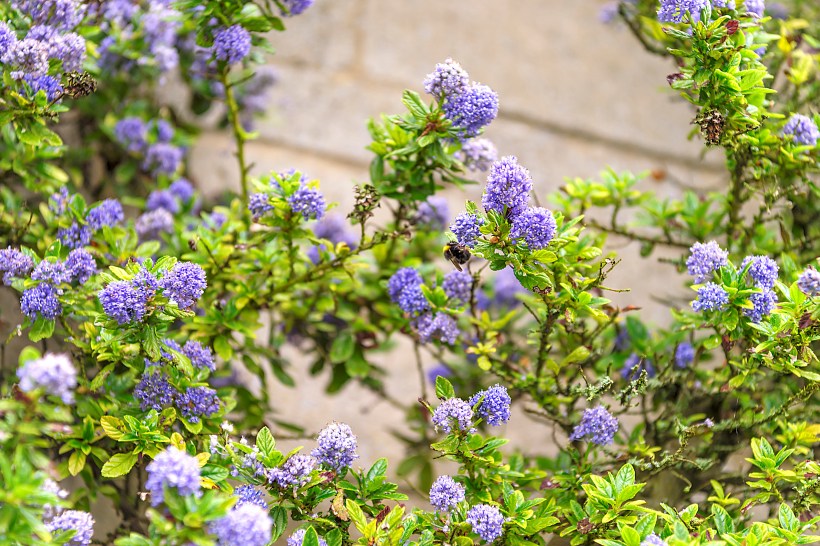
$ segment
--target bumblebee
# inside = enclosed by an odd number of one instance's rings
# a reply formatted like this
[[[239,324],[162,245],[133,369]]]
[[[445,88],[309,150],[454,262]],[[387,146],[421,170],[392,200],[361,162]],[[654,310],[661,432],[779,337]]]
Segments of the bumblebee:
[[[467,263],[471,257],[470,249],[465,245],[454,242],[446,244],[443,248],[443,253],[445,258],[451,262],[459,271],[463,271],[461,266]]]

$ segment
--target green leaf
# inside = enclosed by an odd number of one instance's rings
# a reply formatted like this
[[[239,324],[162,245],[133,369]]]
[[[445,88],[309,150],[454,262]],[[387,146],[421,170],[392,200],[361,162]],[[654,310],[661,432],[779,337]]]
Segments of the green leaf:
[[[144,342],[143,346],[148,356],[151,361],[158,362],[161,358],[160,340],[156,328],[153,326],[148,326],[145,330]]]
[[[625,542],[626,546],[640,546],[641,540],[640,534],[635,530],[629,527],[623,527],[621,530],[621,535]]]
[[[127,474],[130,471],[137,461],[138,457],[136,453],[131,452],[129,453],[119,453],[112,456],[103,466],[101,470],[102,476],[110,478],[117,477]]]
[[[587,359],[590,355],[590,351],[587,347],[583,346],[579,346],[574,349],[570,354],[566,356],[562,362],[562,366],[564,366],[575,363],[581,362]]]
[[[126,434],[119,428],[124,426],[124,423],[118,418],[111,416],[103,416],[100,420],[101,426],[108,437],[114,440],[119,440]]]
[[[435,390],[437,398],[442,399],[449,399],[455,397],[455,392],[453,387],[450,381],[443,376],[439,375],[436,379]]]
[[[26,362],[39,359],[41,356],[41,352],[36,348],[32,346],[28,346],[23,348],[18,358],[18,362],[20,366],[24,365]]]
[[[366,477],[366,481],[369,483],[374,481],[379,477],[384,477],[387,469],[387,459],[381,458],[374,463],[368,471]]]
[[[426,117],[427,113],[426,107],[421,100],[419,94],[410,90],[404,90],[402,97],[402,102],[417,119],[422,119]]]
[[[38,316],[31,328],[29,335],[30,340],[34,342],[51,337],[54,331],[55,325],[55,321],[46,319],[41,316]]]
[[[370,366],[361,353],[357,351],[352,355],[350,359],[345,362],[345,370],[351,377],[366,377],[370,370]]]
[[[338,364],[346,361],[352,357],[356,347],[356,341],[352,334],[349,330],[343,330],[333,341],[329,354],[331,362]]]
[[[203,428],[203,424],[202,420],[198,420],[196,423],[192,422],[187,419],[180,419],[187,430],[193,434],[199,434]]]
[[[355,501],[351,499],[346,499],[345,506],[351,519],[359,532],[363,532],[366,526],[366,518],[364,513]]]
[[[721,337],[718,335],[714,335],[704,340],[703,347],[708,350],[713,349],[717,347],[721,344]]]
[[[228,340],[225,336],[218,336],[213,343],[214,350],[221,359],[228,361],[233,357],[233,351]]]
[[[287,527],[288,519],[288,512],[286,508],[279,506],[272,508],[270,514],[273,521],[272,540],[273,544],[281,536]]]
[[[309,526],[306,530],[302,543],[302,546],[319,546],[319,541],[318,534],[312,526]]]
[[[800,529],[800,523],[791,508],[786,504],[781,504],[778,514],[778,518],[781,526],[781,528],[796,532]]]
[[[268,427],[264,426],[258,433],[256,439],[256,446],[260,449],[261,453],[268,457],[272,456],[275,450],[276,443],[274,438]]]
[[[711,508],[716,529],[720,535],[729,534],[734,532],[734,524],[732,519],[728,512],[720,505],[714,504]]]
[[[70,456],[68,462],[68,467],[69,473],[73,476],[75,476],[81,472],[85,465],[86,461],[86,456],[83,452],[79,451],[74,451]]]

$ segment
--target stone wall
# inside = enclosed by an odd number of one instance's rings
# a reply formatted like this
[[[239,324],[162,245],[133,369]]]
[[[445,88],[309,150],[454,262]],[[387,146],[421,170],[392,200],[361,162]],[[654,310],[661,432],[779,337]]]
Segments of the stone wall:
[[[669,61],[645,52],[624,26],[605,26],[597,18],[602,1],[519,0],[505,4],[489,0],[317,0],[313,8],[287,22],[288,32],[271,35],[276,52],[268,60],[282,75],[266,118],[257,125],[261,136],[248,147],[255,173],[295,167],[322,181],[322,190],[346,212],[351,208],[353,183],[366,180],[370,158],[365,120],[381,113],[400,113],[403,88],[421,90],[423,77],[448,56],[458,60],[474,79],[490,86],[500,94],[500,115],[486,132],[503,154],[514,154],[531,172],[540,198],[560,187],[566,177],[592,177],[606,167],[636,171],[655,170],[667,173],[665,180],[648,179],[642,183],[663,194],[675,195],[685,186],[720,187],[720,155],[701,156],[701,142],[687,140],[694,112],[667,87],[666,75],[675,70]],[[298,372],[299,390],[270,384],[276,415],[303,423],[314,431],[333,419],[349,422],[362,438],[362,463],[369,463],[379,456],[401,456],[401,449],[389,431],[402,426],[402,414],[371,394],[351,386],[334,399],[321,396],[327,378],[309,378]],[[663,323],[669,312],[652,298],[673,298],[684,304],[689,293],[672,267],[639,258],[637,246],[614,240],[611,246],[624,258],[607,283],[613,287],[634,289],[632,293],[612,295],[617,302],[645,306],[644,315]],[[223,132],[207,132],[192,153],[193,179],[212,194],[238,184],[230,139]],[[396,397],[410,404],[418,396],[414,362],[401,356],[411,351],[399,350],[381,359],[392,372],[388,389]],[[541,450],[553,441],[549,429],[532,426],[519,411],[507,432],[521,450]],[[480,197],[481,184],[462,191],[446,191],[454,213],[461,209],[464,199]]]

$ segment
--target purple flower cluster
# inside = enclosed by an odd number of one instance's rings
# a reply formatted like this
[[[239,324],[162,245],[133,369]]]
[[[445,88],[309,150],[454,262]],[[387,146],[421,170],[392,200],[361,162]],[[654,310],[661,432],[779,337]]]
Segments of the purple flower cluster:
[[[198,386],[187,388],[185,392],[178,395],[176,401],[176,406],[180,409],[182,416],[190,422],[195,423],[199,422],[200,417],[209,417],[219,412],[220,408],[220,400],[215,390],[208,387]]]
[[[107,199],[88,211],[86,218],[86,224],[81,224],[75,220],[68,228],[60,228],[57,233],[58,239],[68,248],[77,249],[89,245],[95,232],[106,226],[114,226],[124,220],[124,213],[121,204],[115,199]],[[67,190],[65,190],[65,198],[61,193],[59,198],[54,201],[54,208],[55,214],[62,215],[65,210],[68,199]]]
[[[480,228],[486,221],[482,218],[472,213],[464,212],[456,217],[453,223],[450,227],[450,231],[454,234],[458,243],[469,247],[473,247],[477,238],[481,235]]]
[[[84,6],[76,0],[14,0],[11,5],[32,19],[34,25],[47,25],[57,30],[73,30],[81,21],[84,14]]]
[[[152,298],[160,286],[159,280],[156,275],[148,270],[143,265],[132,280],[132,284],[138,291],[143,299],[147,301],[148,299]],[[165,340],[167,345],[169,340]]]
[[[465,500],[465,487],[456,482],[451,476],[443,475],[438,477],[432,486],[429,493],[430,503],[438,510],[448,512],[454,508],[461,502]]]
[[[35,319],[40,316],[48,320],[56,319],[62,312],[62,306],[58,298],[63,292],[49,283],[41,283],[33,287],[22,292],[21,301],[21,310],[23,314],[30,318]]]
[[[317,461],[313,456],[297,454],[291,457],[280,467],[272,469],[268,472],[268,478],[270,482],[277,484],[280,488],[295,487],[300,487],[305,484],[310,480],[310,475],[317,465]]]
[[[762,289],[764,291],[750,295],[749,299],[753,306],[751,309],[745,308],[743,313],[750,318],[752,322],[757,323],[761,321],[763,317],[769,315],[775,308],[777,300],[776,294],[770,290]]]
[[[802,272],[797,281],[799,289],[805,294],[809,296],[815,296],[820,294],[820,273],[814,267],[809,267]]]
[[[451,120],[454,128],[463,131],[462,136],[469,138],[477,136],[485,126],[489,125],[497,116],[499,105],[498,95],[488,86],[474,83],[462,93],[448,97],[444,104],[443,109],[445,116]]]
[[[167,121],[163,119],[156,119],[151,122],[151,126],[155,133],[158,142],[170,142],[173,138],[175,131],[173,126]]]
[[[41,358],[24,363],[17,371],[20,389],[25,392],[30,392],[41,387],[47,394],[59,398],[66,404],[72,404],[74,400],[74,391],[78,385],[77,372],[67,355],[48,353]]]
[[[64,246],[74,249],[86,246],[90,243],[93,233],[91,229],[88,226],[82,225],[75,221],[69,228],[62,228],[58,229],[57,234],[58,238]]]
[[[65,211],[69,201],[70,197],[67,187],[62,186],[59,190],[51,195],[48,202],[49,210],[57,216],[62,215]]]
[[[134,397],[140,402],[140,406],[143,411],[151,409],[159,412],[168,407],[172,406],[179,393],[170,383],[164,373],[160,371],[146,371],[143,375],[139,383],[134,387]]]
[[[287,546],[303,546],[306,529],[299,529],[292,534],[287,540]],[[328,546],[326,541],[323,538],[319,537],[319,546]]]
[[[126,324],[134,322],[142,322],[147,309],[147,302],[144,296],[133,284],[126,281],[114,281],[109,284],[99,292],[98,297],[105,313],[110,317],[114,319],[120,324]]]
[[[441,101],[460,94],[466,91],[470,83],[469,75],[457,62],[450,58],[447,58],[444,63],[438,63],[432,73],[428,74],[424,81],[424,88],[426,92]]]
[[[724,288],[712,282],[709,282],[697,290],[697,299],[691,303],[694,310],[699,312],[704,311],[719,310],[723,310],[729,301],[728,295]]]
[[[135,223],[135,229],[141,241],[152,240],[157,240],[161,238],[161,234],[166,233],[172,233],[174,226],[174,219],[172,214],[162,207],[155,210],[144,213],[138,217]]]
[[[235,64],[239,62],[249,54],[251,47],[251,37],[249,32],[240,25],[232,25],[232,26],[215,31],[213,47],[214,55],[217,60],[224,61],[229,64]]]
[[[604,407],[599,405],[595,408],[591,408],[584,410],[581,421],[574,429],[569,439],[575,441],[586,439],[598,445],[607,445],[612,443],[619,427],[618,420],[607,411]]]
[[[146,200],[145,207],[146,211],[153,211],[159,209],[164,209],[172,214],[178,213],[180,209],[180,203],[176,196],[169,190],[153,190],[148,196]]]
[[[475,411],[478,417],[482,418],[485,422],[492,426],[499,426],[509,421],[510,417],[510,409],[511,399],[505,387],[501,385],[497,384],[487,389],[480,391],[471,397],[468,402],[470,406],[476,407]]]
[[[485,192],[482,197],[482,204],[486,212],[493,210],[503,214],[507,213],[509,217],[514,217],[523,212],[527,207],[529,199],[529,194],[532,189],[532,181],[528,170],[519,165],[516,156],[506,156],[492,164],[487,180]]]
[[[728,252],[724,250],[714,241],[706,243],[695,243],[690,249],[691,253],[686,263],[687,269],[689,274],[695,277],[695,282],[700,283],[711,277],[712,273],[728,264]]]
[[[130,152],[143,152],[147,146],[147,139],[148,127],[140,118],[134,117],[126,117],[117,122],[114,129],[114,133],[117,140]]]
[[[106,34],[99,47],[100,65],[106,72],[127,72],[143,66],[154,66],[164,74],[178,66],[179,56],[177,49],[177,32],[181,25],[181,14],[170,6],[166,0],[149,0],[141,2],[135,2],[128,0],[110,0],[93,9],[96,13]]]
[[[82,13],[78,3],[71,0],[48,0],[44,2],[27,1],[14,2],[15,6],[32,19],[33,24],[24,38],[19,40],[14,32],[5,22],[0,27],[0,63],[6,64],[11,70],[11,77],[24,82],[32,96],[43,89],[50,101],[59,99],[63,90],[59,81],[59,75],[48,75],[50,61],[60,61],[62,71],[79,71],[86,55],[86,40],[71,30],[81,21]]]
[[[207,285],[205,271],[197,264],[186,262],[177,262],[170,270],[165,273],[160,281],[160,286],[163,290],[163,294],[171,300],[176,302],[181,309],[190,309],[202,295]]]
[[[429,303],[423,293],[421,288],[423,281],[420,274],[413,268],[407,267],[398,270],[388,281],[388,293],[392,301],[398,304],[403,311],[410,314],[417,314],[426,311],[429,307]]]
[[[442,283],[442,288],[449,298],[465,303],[469,303],[473,283],[473,279],[471,274],[465,271],[460,271],[454,270],[446,275]]]
[[[693,362],[695,357],[695,348],[688,342],[682,342],[676,348],[674,360],[676,367],[683,369]]]
[[[765,0],[745,0],[744,3],[747,13],[754,15],[757,17],[761,17],[764,15],[765,7]]]
[[[268,509],[268,504],[264,497],[264,492],[252,485],[246,485],[248,484],[237,487],[234,491],[234,496],[238,499],[234,507],[238,507],[248,503],[256,505],[267,511]]]
[[[248,208],[251,213],[254,220],[257,220],[273,209],[273,205],[269,203],[268,195],[264,193],[254,193],[249,196],[249,201]]]
[[[701,11],[709,5],[709,0],[661,0],[661,6],[657,13],[659,22],[663,22],[682,23],[687,13],[691,18],[692,22],[699,22],[701,15]]]
[[[455,343],[460,333],[456,320],[451,316],[445,313],[438,313],[434,315],[430,313],[424,313],[414,321],[414,325],[418,332],[420,343],[426,343],[435,340],[452,345]]]
[[[511,239],[523,239],[529,249],[534,250],[546,248],[554,237],[557,229],[557,224],[550,210],[540,207],[530,207],[514,217],[510,234]]]
[[[467,513],[466,522],[470,524],[474,533],[478,535],[484,541],[490,543],[494,541],[502,535],[503,531],[504,518],[498,508],[494,506],[486,504],[480,504],[472,507]]]
[[[321,219],[325,213],[326,205],[325,198],[319,190],[307,186],[303,184],[287,199],[293,213],[302,215],[305,220],[312,219]]]
[[[68,546],[87,546],[91,544],[95,520],[91,514],[87,512],[74,510],[66,510],[45,523],[47,530],[52,533],[57,533],[69,531],[76,531],[71,539],[65,544]]]
[[[621,372],[621,378],[633,381],[639,378],[642,371],[646,371],[647,376],[651,378],[657,374],[651,360],[639,356],[635,353],[632,353],[625,362]]]
[[[173,129],[166,120],[157,120],[150,125],[135,117],[126,117],[117,122],[114,129],[115,138],[129,151],[143,157],[142,168],[156,176],[163,174],[169,176],[174,175],[182,162],[184,153],[182,149],[170,143],[170,140],[173,136]],[[155,127],[156,141],[149,144],[149,136],[151,127]]]
[[[0,273],[2,273],[2,280],[5,285],[11,285],[14,278],[24,278],[34,267],[34,263],[31,257],[19,250],[10,246],[4,249],[0,249]]]
[[[59,80],[52,76],[46,75],[35,77],[29,74],[23,75],[23,80],[29,87],[31,92],[29,96],[33,97],[40,91],[44,91],[46,95],[47,100],[51,102],[62,96],[64,89]]]
[[[748,267],[747,273],[757,286],[764,289],[772,289],[778,278],[779,268],[776,262],[767,256],[747,256],[743,261],[741,265],[741,269]]]
[[[189,358],[194,367],[200,369],[206,368],[211,371],[215,371],[216,365],[213,353],[209,347],[204,346],[200,343],[194,340],[190,340],[185,343],[180,352]]]
[[[162,289],[164,296],[173,301],[182,309],[189,309],[199,299],[207,286],[204,272],[199,265],[188,262],[177,262],[171,269],[165,272],[161,279],[145,269],[140,270],[131,281],[114,281],[101,290],[98,296],[106,314],[121,324],[125,324],[142,321],[147,311],[147,304],[157,290]]]
[[[321,463],[337,471],[341,471],[349,467],[359,456],[356,452],[357,446],[357,440],[348,424],[332,422],[320,432],[317,441],[318,447],[313,450],[311,454]]]
[[[121,203],[116,199],[106,199],[93,208],[88,212],[87,219],[88,226],[95,231],[102,229],[105,226],[113,226],[123,222],[125,218],[123,209]]]
[[[448,434],[457,430],[464,431],[472,431],[473,409],[469,403],[459,398],[450,398],[441,403],[435,410],[431,419],[436,429]]]
[[[315,0],[282,0],[281,3],[288,10],[286,11],[282,10],[282,16],[292,16],[301,14],[313,4]]]
[[[450,216],[449,207],[445,198],[441,197],[432,196],[419,205],[415,219],[416,224],[435,231],[440,231],[446,226]]]
[[[443,63],[437,64],[433,72],[427,75],[424,81],[425,91],[435,97],[443,107],[444,114],[452,123],[453,128],[459,131],[459,138],[463,140],[477,136],[483,128],[494,120],[498,112],[498,95],[487,86],[470,82],[468,73],[456,62],[449,58]]]
[[[176,180],[169,186],[168,191],[180,201],[183,205],[189,203],[193,198],[195,194],[195,190],[191,182],[184,178],[180,178]]]
[[[71,276],[64,263],[60,261],[52,261],[46,258],[37,265],[31,274],[31,279],[40,281],[49,282],[56,284],[66,283],[70,281]]]
[[[200,467],[198,459],[173,446],[169,446],[166,450],[158,454],[151,463],[147,465],[146,471],[149,475],[144,486],[151,495],[151,506],[157,506],[163,502],[166,489],[175,488],[180,496],[200,495]]]
[[[271,542],[273,522],[266,509],[254,503],[243,503],[237,505],[229,511],[227,515],[215,521],[210,525],[209,530],[217,539],[217,546],[232,546],[240,544],[247,546],[266,546]]]
[[[498,158],[498,153],[496,147],[489,139],[483,138],[476,138],[464,142],[461,149],[454,156],[463,163],[467,169],[477,171],[487,171]]]
[[[62,313],[62,307],[58,297],[64,292],[57,285],[76,281],[83,285],[96,271],[96,265],[92,256],[83,249],[75,249],[70,252],[66,262],[48,259],[43,259],[34,269],[31,274],[31,280],[40,281],[36,286],[26,289],[21,296],[21,310],[27,317],[35,319],[39,316],[49,320],[54,319]],[[30,258],[11,248],[0,251],[0,271],[5,270],[4,283],[11,273],[16,276],[24,269],[28,269]]]
[[[793,114],[789,119],[783,129],[782,135],[789,135],[793,137],[794,141],[798,144],[808,146],[815,146],[820,136],[820,131],[814,121],[807,116],[799,114]],[[747,1],[747,10],[748,8],[748,0]]]
[[[151,145],[146,149],[142,167],[155,175],[164,174],[169,176],[174,174],[177,170],[183,159],[183,150],[169,143],[158,142]]]

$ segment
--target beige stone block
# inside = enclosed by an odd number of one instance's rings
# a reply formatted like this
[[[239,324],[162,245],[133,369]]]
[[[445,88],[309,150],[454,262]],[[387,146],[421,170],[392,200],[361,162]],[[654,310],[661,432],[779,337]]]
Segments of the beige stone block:
[[[700,144],[687,142],[685,137],[694,114],[686,102],[676,99],[667,86],[665,76],[675,70],[670,61],[646,53],[626,29],[600,24],[596,18],[600,3],[553,0],[524,0],[503,6],[492,0],[459,1],[421,0],[414,2],[391,2],[372,0],[367,3],[363,21],[364,31],[363,64],[370,78],[420,90],[424,76],[439,62],[450,56],[459,61],[474,79],[490,86],[500,94],[501,116],[532,119],[569,131],[579,131],[611,140],[631,142],[646,149],[682,157],[694,157],[700,152]]]

